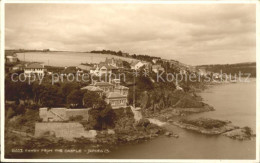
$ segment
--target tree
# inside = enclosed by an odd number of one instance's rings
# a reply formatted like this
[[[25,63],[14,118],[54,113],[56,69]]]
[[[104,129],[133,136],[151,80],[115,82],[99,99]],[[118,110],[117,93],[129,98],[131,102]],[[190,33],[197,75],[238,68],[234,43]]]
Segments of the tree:
[[[44,86],[39,84],[40,83],[33,83],[32,86],[33,97],[33,101],[37,104],[41,103],[41,98],[42,94],[44,91],[45,87]]]
[[[109,128],[113,128],[115,125],[116,115],[110,104],[105,104],[107,103],[103,100],[101,100],[99,105],[96,107],[90,110],[90,117],[89,121],[91,125],[94,129],[99,130],[107,129]]]
[[[69,94],[74,90],[79,88],[79,86],[75,83],[74,83],[68,82],[70,83],[66,83],[62,84],[61,89],[62,96],[66,99]]]
[[[13,107],[9,107],[7,110],[6,115],[6,119],[9,119],[15,115],[15,113],[13,109],[11,108]]]
[[[122,54],[122,51],[118,51],[117,54],[117,55],[122,56],[123,52]]]
[[[19,101],[19,92],[18,92],[16,83],[12,82],[8,77],[6,77],[5,82],[5,100],[15,101]]]
[[[126,68],[130,69],[131,68],[130,63],[126,61],[122,61],[123,67]]]
[[[82,101],[83,95],[81,91],[79,90],[75,90],[71,92],[67,97],[67,103],[70,107],[71,106],[75,108],[78,107],[82,107]]]
[[[48,84],[46,85],[45,85],[44,89],[40,96],[41,101],[43,106],[48,107],[55,107],[62,106],[63,104],[63,99],[60,92],[58,87],[56,85],[52,85]]]
[[[20,99],[25,101],[26,102],[30,99],[31,99],[33,95],[32,90],[32,86],[25,82],[18,82],[17,85],[20,98]]]
[[[84,108],[85,107],[89,108],[89,107],[93,108],[97,106],[100,102],[102,100],[100,96],[96,92],[88,91],[84,94],[83,101]]]

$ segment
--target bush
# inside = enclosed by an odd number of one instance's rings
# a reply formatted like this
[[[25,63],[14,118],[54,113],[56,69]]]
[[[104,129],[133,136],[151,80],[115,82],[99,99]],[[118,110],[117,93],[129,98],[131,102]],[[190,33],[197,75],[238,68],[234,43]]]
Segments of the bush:
[[[219,120],[212,119],[198,118],[200,119],[193,120],[183,119],[179,121],[186,124],[188,124],[193,125],[198,127],[202,127],[206,129],[220,128],[220,127],[224,126],[227,122]]]
[[[140,119],[136,125],[137,126],[143,127],[147,127],[150,123],[151,122],[147,119],[145,118],[141,118],[143,119]]]
[[[251,136],[253,131],[252,130],[250,127],[247,126],[243,128],[245,133],[250,136]]]
[[[83,116],[79,115],[75,116],[73,116],[69,117],[69,121],[77,121],[78,122],[83,120]]]
[[[8,128],[10,127],[15,129],[16,130],[24,131],[25,132],[30,133],[34,133],[35,122],[37,122],[41,120],[39,116],[39,114],[38,110],[35,110],[27,109],[25,113],[21,115],[15,116],[12,119],[12,121],[10,121],[5,125],[9,125],[6,127]]]

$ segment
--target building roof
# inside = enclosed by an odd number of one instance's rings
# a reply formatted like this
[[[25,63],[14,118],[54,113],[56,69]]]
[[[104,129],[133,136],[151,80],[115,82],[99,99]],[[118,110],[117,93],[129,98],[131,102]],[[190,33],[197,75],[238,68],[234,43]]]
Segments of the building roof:
[[[17,64],[14,66],[12,67],[25,67],[25,65],[20,63],[18,64]]]
[[[11,58],[18,58],[15,56],[11,55],[7,55],[6,58],[10,59]]]
[[[75,73],[79,70],[81,70],[76,67],[72,66],[70,67],[64,68],[66,69],[62,71],[62,73],[66,73],[67,74],[71,73]]]
[[[134,61],[132,61],[131,66],[134,66],[140,62],[142,61],[136,60]]]
[[[119,94],[121,93],[115,92],[108,92],[106,95],[107,98],[126,98],[126,96]]]
[[[118,86],[116,86],[115,89],[128,89],[130,88],[120,85]]]
[[[132,61],[130,65],[133,66],[137,65],[138,63],[142,63],[144,65],[148,65],[152,63],[150,63],[145,61],[135,60],[137,61]]]
[[[25,68],[36,69],[43,69],[44,67],[44,66],[38,63],[32,63],[28,64]]]
[[[95,92],[100,92],[104,91],[100,88],[95,86],[90,85],[82,88],[80,89],[84,90],[87,90]]]
[[[98,68],[100,68],[104,67],[109,70],[117,69],[119,69],[115,67],[107,64],[103,62],[101,62],[98,66]]]
[[[92,69],[93,68],[95,68],[89,65],[81,65],[83,64],[80,65],[77,67],[83,70],[88,71]]]
[[[112,86],[114,85],[108,82],[97,82],[91,85],[96,86]]]

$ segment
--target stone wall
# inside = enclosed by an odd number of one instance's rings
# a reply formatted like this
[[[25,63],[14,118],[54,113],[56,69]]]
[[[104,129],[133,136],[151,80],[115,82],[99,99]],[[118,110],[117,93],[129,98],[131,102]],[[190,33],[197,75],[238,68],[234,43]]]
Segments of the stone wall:
[[[73,138],[85,137],[88,138],[95,138],[96,134],[97,134],[95,130],[91,130],[87,131],[84,129],[83,125],[77,122],[67,122],[69,123],[63,122],[44,122],[40,123],[35,123],[35,136],[38,137],[42,136],[48,132],[56,136],[57,137],[63,138],[67,140],[73,140]]]
[[[66,109],[66,117],[68,120],[70,116],[71,117],[79,116],[79,115],[83,117],[83,120],[88,120],[89,118],[89,110],[91,109],[87,108],[89,109]]]
[[[81,116],[83,117],[83,120],[88,120],[89,116],[88,112],[89,112],[90,109],[88,108],[80,109],[76,109],[58,108],[49,108],[51,109],[45,108],[40,108],[39,114],[40,118],[42,118],[44,122],[52,121],[55,122],[64,121],[68,121],[70,117]]]

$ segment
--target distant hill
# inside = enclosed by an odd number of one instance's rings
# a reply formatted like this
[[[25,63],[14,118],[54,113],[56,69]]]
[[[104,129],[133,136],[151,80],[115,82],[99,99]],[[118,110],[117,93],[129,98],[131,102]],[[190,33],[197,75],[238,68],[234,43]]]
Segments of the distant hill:
[[[162,59],[159,57],[152,56],[139,54],[138,55],[136,54],[130,55],[129,53],[125,53],[121,51],[115,52],[117,51],[109,50],[92,50],[94,51],[90,51],[90,53],[107,54],[114,55],[118,56],[127,57],[140,60],[146,61],[148,62],[152,62],[153,59]]]
[[[244,73],[251,73],[251,77],[256,77],[256,62],[244,62],[246,63],[229,64],[218,64],[204,65],[196,66],[197,68],[204,69],[207,71],[213,72],[216,73],[220,73],[221,71],[221,69],[223,73],[232,74],[232,75],[239,74],[239,72]]]

